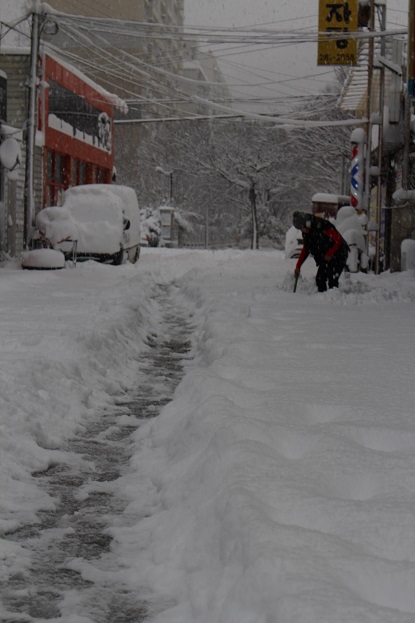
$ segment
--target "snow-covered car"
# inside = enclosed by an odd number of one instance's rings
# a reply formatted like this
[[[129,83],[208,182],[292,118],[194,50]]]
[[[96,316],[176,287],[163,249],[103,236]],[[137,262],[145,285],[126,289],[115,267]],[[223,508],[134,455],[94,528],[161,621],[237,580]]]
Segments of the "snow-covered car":
[[[68,259],[72,256],[74,240],[76,243],[77,259],[88,258],[103,262],[110,262],[114,264],[121,264],[127,259],[133,263],[138,260],[140,253],[140,214],[136,195],[133,189],[129,187],[116,185],[93,184],[73,187],[65,191],[63,206],[46,208],[37,215],[36,226],[42,237],[50,242],[52,248],[61,250]]]
[[[286,233],[285,246],[285,258],[298,258],[301,252],[303,245],[303,240],[301,231],[297,229],[292,225]]]

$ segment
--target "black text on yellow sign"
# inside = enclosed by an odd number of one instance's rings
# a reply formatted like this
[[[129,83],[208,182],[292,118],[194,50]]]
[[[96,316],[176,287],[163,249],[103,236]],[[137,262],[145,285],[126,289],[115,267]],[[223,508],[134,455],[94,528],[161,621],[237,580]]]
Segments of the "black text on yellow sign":
[[[319,23],[318,56],[317,65],[355,65],[357,60],[357,43],[355,39],[350,38],[350,34],[357,31],[358,27],[358,0],[337,1],[319,0]]]

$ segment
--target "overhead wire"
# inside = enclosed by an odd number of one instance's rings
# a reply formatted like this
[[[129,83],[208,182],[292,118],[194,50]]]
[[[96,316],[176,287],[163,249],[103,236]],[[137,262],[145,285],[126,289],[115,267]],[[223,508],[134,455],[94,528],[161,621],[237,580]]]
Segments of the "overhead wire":
[[[139,63],[147,69],[151,69],[151,74],[141,69],[138,69],[136,65],[131,66],[131,63],[127,63],[133,71],[150,78],[154,80],[153,72],[160,75],[180,81],[183,81],[192,83],[199,82],[182,76],[174,75],[158,67],[153,66],[130,55],[124,51],[124,55],[129,58],[134,59],[134,63]],[[215,103],[195,95],[190,95],[191,100],[203,103],[214,108],[217,107],[224,109],[224,108],[221,104]],[[96,31],[92,31],[94,36],[100,39],[102,35],[97,35]],[[230,107],[226,107],[226,112],[233,112]],[[88,38],[91,38],[91,29],[88,29]],[[287,124],[287,119],[283,119],[282,122]],[[291,120],[294,125],[298,122]],[[77,33],[79,33],[79,27],[78,25]],[[315,122],[310,122],[314,125],[315,125]],[[301,123],[306,123],[302,121]]]
[[[236,29],[214,29],[206,27],[188,28],[184,29],[176,26],[146,22],[131,23],[126,20],[116,20],[106,17],[94,17],[76,16],[59,13],[54,14],[67,34],[79,43],[80,31],[85,39],[83,46],[90,45],[93,37],[99,40],[106,35],[154,40],[168,38],[179,42],[188,41],[192,43],[196,40],[206,45],[248,46],[258,50],[301,43],[307,43],[318,40],[318,33],[304,31],[304,29],[286,30],[271,29],[268,24],[249,30],[245,27]],[[214,85],[215,83],[190,79],[173,73],[153,64],[147,63],[136,56],[126,54],[125,50],[111,46],[118,54],[130,57],[128,63],[119,61],[113,53],[108,53],[105,47],[109,44],[104,40],[105,46],[93,44],[97,57],[107,64],[105,71],[114,79],[126,79],[125,72],[127,66],[134,76],[130,74],[127,81],[131,82],[132,90],[128,94],[148,104],[154,104],[154,98],[144,97],[140,91],[148,86],[147,81],[151,81],[153,91],[163,96],[174,94],[179,95],[184,103],[197,103],[212,107],[218,106],[224,108],[220,102],[214,102],[191,93],[185,93],[172,83]],[[283,79],[270,84],[269,80],[255,85],[275,96],[278,92],[278,97],[289,97],[287,93],[282,94],[274,89],[281,88],[291,81],[298,82],[298,78],[287,76]],[[102,72],[102,66],[96,63],[78,56],[76,60],[98,75]],[[234,86],[237,95],[240,88],[248,88],[248,84],[241,82]],[[252,98],[245,98],[239,93],[239,101],[252,102]],[[294,86],[294,90],[304,94],[303,87]],[[157,102],[157,106],[168,108],[170,104]],[[284,122],[293,121],[288,114]],[[232,60],[222,59],[223,62],[232,64]],[[227,49],[223,54],[235,54]],[[263,102],[270,100],[264,95]],[[65,54],[65,50],[60,50],[60,54]],[[258,104],[262,99],[255,98]],[[226,106],[227,112],[233,110]],[[258,70],[251,68],[254,74]],[[220,84],[224,87],[230,85]],[[132,89],[138,89],[138,93]]]
[[[280,38],[278,45],[292,45],[293,32],[289,33],[287,41],[287,31],[279,31],[271,30],[269,27],[265,29],[261,28],[251,29],[248,34],[242,28],[233,29],[230,36],[227,29],[225,32],[229,34],[224,35],[215,31],[213,35],[215,43],[220,36],[224,41],[224,37],[235,37],[236,32],[239,39],[243,31],[243,42],[256,46],[261,45],[261,49],[264,49],[264,42],[263,33],[271,33],[274,42],[277,34]],[[169,30],[168,34],[169,38],[176,36],[183,38],[183,32],[176,33],[172,27],[158,24],[151,24],[145,23],[138,26],[151,33],[152,38],[164,35],[166,28]],[[309,91],[302,86],[298,86],[299,78],[295,78],[287,77],[287,80],[279,80],[275,86],[278,87],[278,93],[282,90],[287,94],[293,91],[304,92]],[[304,33],[304,28],[294,32],[297,36],[296,42],[301,41],[316,41],[316,35],[314,31],[310,33]],[[125,30],[125,24],[117,20],[117,28],[111,28],[111,32],[121,34],[127,32],[131,37],[131,24]],[[209,35],[208,42],[212,43],[212,30],[207,28],[199,29],[198,27],[196,36],[202,36],[206,40],[207,33]],[[105,24],[105,20],[95,20],[96,23],[92,30],[97,29],[98,31],[107,32]],[[269,84],[267,85],[262,85],[264,92],[267,88],[270,92],[274,93],[274,86]],[[238,90],[244,86],[239,80],[239,84],[234,86]],[[257,36],[261,32],[261,38],[258,42]],[[256,88],[250,85],[246,88]],[[91,21],[86,18],[81,18],[84,20]],[[225,65],[226,60],[221,59]],[[314,76],[314,87],[316,78]],[[135,29],[138,25],[133,25]],[[306,78],[311,79],[311,75]],[[194,32],[191,37],[195,36]],[[229,85],[231,89],[233,85]],[[294,84],[287,84],[290,82]]]

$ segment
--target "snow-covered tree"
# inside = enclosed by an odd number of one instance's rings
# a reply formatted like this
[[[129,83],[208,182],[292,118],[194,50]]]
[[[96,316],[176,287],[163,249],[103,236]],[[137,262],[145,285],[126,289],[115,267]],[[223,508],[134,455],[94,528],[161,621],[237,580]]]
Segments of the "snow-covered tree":
[[[197,225],[193,230],[207,229],[210,222],[222,230],[224,239],[233,240],[237,237],[249,241],[252,248],[258,248],[259,241],[267,239],[281,248],[294,209],[311,210],[311,197],[317,192],[342,193],[343,166],[349,152],[350,129],[341,127],[295,129],[283,129],[276,124],[239,119],[210,122],[185,122],[160,125],[145,133],[137,152],[137,160],[131,164],[131,171],[124,173],[124,181],[134,186],[145,205],[158,205],[169,200],[185,215],[192,214]],[[337,94],[333,92],[314,98],[296,111],[296,117],[338,119],[342,114],[336,108]]]

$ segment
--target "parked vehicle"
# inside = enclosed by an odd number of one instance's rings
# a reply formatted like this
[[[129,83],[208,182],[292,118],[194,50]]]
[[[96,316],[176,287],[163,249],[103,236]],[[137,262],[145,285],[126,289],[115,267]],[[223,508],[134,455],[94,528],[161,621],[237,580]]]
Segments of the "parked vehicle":
[[[62,250],[67,259],[72,258],[75,241],[76,247],[77,259],[93,259],[118,265],[128,260],[134,263],[138,260],[140,253],[140,214],[136,195],[133,189],[125,186],[96,184],[73,187],[65,191],[63,206],[46,208],[37,215],[36,225],[42,237],[51,243],[52,248]]]

